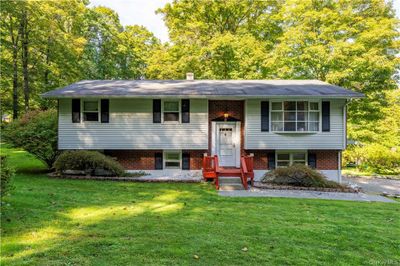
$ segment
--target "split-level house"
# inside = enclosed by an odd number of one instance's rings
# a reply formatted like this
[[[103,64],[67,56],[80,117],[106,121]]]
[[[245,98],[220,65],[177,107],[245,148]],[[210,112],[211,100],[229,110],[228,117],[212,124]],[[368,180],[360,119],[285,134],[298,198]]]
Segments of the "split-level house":
[[[255,174],[257,179],[268,170],[295,164],[305,164],[319,170],[330,179],[340,181],[341,153],[346,147],[346,106],[350,99],[363,97],[363,94],[317,80],[85,80],[45,93],[42,97],[58,99],[58,146],[60,150],[97,150],[115,158],[129,171],[143,170],[151,173],[174,174],[186,171],[198,172],[201,168],[204,154],[218,155],[220,167],[240,167],[240,155],[253,155]]]

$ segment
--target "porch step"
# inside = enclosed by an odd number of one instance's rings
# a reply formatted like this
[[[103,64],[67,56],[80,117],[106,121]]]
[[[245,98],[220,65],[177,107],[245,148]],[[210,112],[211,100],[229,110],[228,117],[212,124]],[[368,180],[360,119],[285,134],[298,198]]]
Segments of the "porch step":
[[[219,177],[219,186],[221,191],[225,191],[240,190],[244,190],[242,183],[241,184],[241,179],[237,177]]]
[[[241,179],[238,177],[219,177],[219,183],[222,184],[227,184],[225,185],[232,184],[240,184],[241,186]]]
[[[231,184],[227,185],[220,185],[219,190],[222,191],[229,191],[240,190],[244,190],[243,186],[241,185],[243,184]]]

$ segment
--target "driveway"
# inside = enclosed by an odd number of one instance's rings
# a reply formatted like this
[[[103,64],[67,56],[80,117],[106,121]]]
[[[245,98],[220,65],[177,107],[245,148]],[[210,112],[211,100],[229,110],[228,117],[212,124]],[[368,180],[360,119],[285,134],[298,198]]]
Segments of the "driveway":
[[[400,180],[385,179],[373,178],[359,177],[355,178],[351,178],[343,176],[341,180],[345,183],[350,183],[355,184],[361,187],[365,192],[370,193],[379,194],[383,192],[386,192],[392,194],[400,194]]]

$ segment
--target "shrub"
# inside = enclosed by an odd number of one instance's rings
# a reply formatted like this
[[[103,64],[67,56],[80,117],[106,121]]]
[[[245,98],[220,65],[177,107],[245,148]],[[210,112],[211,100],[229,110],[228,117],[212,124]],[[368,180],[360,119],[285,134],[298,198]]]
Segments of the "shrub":
[[[66,151],[61,154],[54,163],[54,167],[58,173],[65,173],[66,170],[74,170],[83,171],[87,174],[94,175],[107,175],[107,173],[103,173],[99,174],[99,172],[104,172],[102,171],[110,172],[109,175],[120,176],[124,176],[125,172],[124,168],[116,161],[110,157],[108,157],[101,153],[96,151],[87,151],[81,150],[79,151]]]
[[[16,120],[5,126],[3,133],[3,140],[15,147],[24,149],[29,152],[42,161],[50,168],[51,168],[55,160],[59,154],[57,147],[57,112],[54,110],[49,110],[45,111],[31,111],[27,113],[22,117],[20,119]]]
[[[0,162],[1,170],[0,168],[1,182],[1,189],[0,193],[1,199],[10,191],[11,191],[13,187],[12,188],[11,182],[14,175],[14,169],[8,165],[7,157],[5,156],[0,156]]]
[[[358,169],[375,172],[381,174],[393,174],[400,173],[400,150],[392,149],[380,144],[366,144],[368,145],[351,147],[351,148],[345,151],[344,155],[345,163],[351,162],[355,162]]]
[[[341,185],[333,181],[327,180],[327,178],[319,172],[308,167],[304,165],[294,165],[289,167],[283,168],[278,168],[265,174],[262,179],[262,182],[266,183],[270,183],[280,185],[284,185],[304,187],[313,187],[336,188],[342,188]]]

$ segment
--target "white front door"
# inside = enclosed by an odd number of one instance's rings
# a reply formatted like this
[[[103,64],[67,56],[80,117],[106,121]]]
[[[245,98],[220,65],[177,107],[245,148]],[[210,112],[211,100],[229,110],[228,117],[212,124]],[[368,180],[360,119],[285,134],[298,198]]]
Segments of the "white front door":
[[[218,126],[217,139],[217,149],[219,160],[220,166],[235,166],[236,162],[236,140],[235,136],[236,132],[236,124],[222,124]]]

